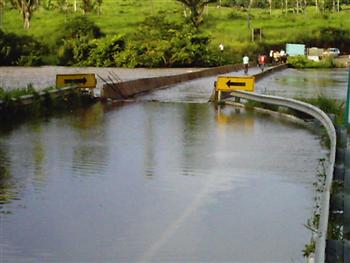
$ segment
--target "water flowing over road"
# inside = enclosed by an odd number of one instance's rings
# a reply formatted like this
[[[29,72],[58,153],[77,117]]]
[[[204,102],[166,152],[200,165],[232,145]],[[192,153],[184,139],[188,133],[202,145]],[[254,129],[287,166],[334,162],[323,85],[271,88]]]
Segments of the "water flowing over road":
[[[312,184],[316,179],[318,159],[324,157],[326,152],[320,145],[318,136],[303,127],[265,115],[224,106],[219,112],[214,105],[206,103],[211,93],[215,78],[206,78],[181,84],[170,89],[160,90],[137,99],[133,102],[103,105],[97,104],[87,109],[44,120],[29,121],[12,130],[0,129],[0,176],[1,260],[7,262],[304,262],[301,251],[310,239],[311,233],[304,225],[313,213],[315,190]],[[267,79],[271,90],[279,85],[276,74]],[[257,89],[265,90],[264,82],[258,82]]]

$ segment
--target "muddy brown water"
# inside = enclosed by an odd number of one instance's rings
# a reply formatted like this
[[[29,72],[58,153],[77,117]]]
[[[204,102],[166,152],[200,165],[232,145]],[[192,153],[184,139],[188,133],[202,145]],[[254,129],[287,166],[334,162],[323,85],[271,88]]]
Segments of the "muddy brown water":
[[[227,107],[218,110],[213,105],[204,103],[213,86],[210,78],[179,85],[172,89],[158,91],[133,102],[116,104],[97,104],[87,109],[42,121],[30,121],[13,130],[0,132],[0,201],[1,261],[6,262],[304,262],[301,251],[310,240],[311,233],[304,225],[313,213],[315,190],[312,184],[316,179],[318,160],[326,155],[327,151],[321,147],[318,136],[301,126],[268,116]]]

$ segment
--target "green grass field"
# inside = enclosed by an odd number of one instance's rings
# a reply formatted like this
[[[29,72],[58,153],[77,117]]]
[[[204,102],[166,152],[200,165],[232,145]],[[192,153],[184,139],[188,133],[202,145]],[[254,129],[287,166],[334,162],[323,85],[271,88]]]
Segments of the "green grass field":
[[[204,23],[201,28],[204,32],[209,33],[212,37],[211,43],[214,45],[225,44],[225,50],[233,49],[240,54],[251,47],[251,28],[262,28],[264,43],[282,45],[287,42],[297,42],[306,37],[317,34],[317,29],[327,26],[350,30],[350,7],[342,6],[341,13],[316,13],[314,7],[308,7],[305,13],[295,14],[291,12],[286,16],[280,9],[274,10],[270,16],[268,9],[251,9],[250,14],[250,19],[248,23],[248,11],[235,8],[223,7],[219,8],[213,4],[206,9],[204,15]],[[129,0],[104,0],[101,9],[101,13],[99,17],[96,11],[87,14],[101,29],[106,35],[121,34],[130,35],[137,30],[140,23],[147,17],[161,13],[165,14],[172,21],[184,20],[184,7],[175,0],[149,0],[145,1]],[[50,45],[55,42],[58,33],[67,19],[73,16],[82,14],[81,8],[74,12],[73,7],[73,0],[68,0],[68,11],[52,10],[48,11],[41,7],[35,11],[31,21],[31,27],[28,31],[23,29],[22,17],[17,10],[6,9],[2,14],[0,27],[3,31],[34,36],[38,40]]]

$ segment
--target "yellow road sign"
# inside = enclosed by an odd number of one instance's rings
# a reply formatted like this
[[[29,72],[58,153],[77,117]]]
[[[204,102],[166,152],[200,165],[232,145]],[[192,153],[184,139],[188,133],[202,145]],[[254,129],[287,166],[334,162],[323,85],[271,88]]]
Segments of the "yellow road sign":
[[[91,89],[96,87],[96,79],[95,74],[60,74],[56,75],[56,87],[76,86],[80,88],[87,88]]]
[[[217,80],[216,86],[216,90],[219,91],[228,91],[237,90],[250,91],[254,91],[254,87],[255,79],[253,76],[242,76],[238,77],[224,76],[219,76]]]

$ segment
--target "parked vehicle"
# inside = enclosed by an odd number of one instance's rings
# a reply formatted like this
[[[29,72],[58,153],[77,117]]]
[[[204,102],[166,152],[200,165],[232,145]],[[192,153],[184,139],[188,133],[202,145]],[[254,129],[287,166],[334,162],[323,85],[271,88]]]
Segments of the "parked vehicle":
[[[325,56],[332,56],[336,57],[340,55],[340,50],[337,48],[329,48],[327,49],[323,52],[324,57]]]

